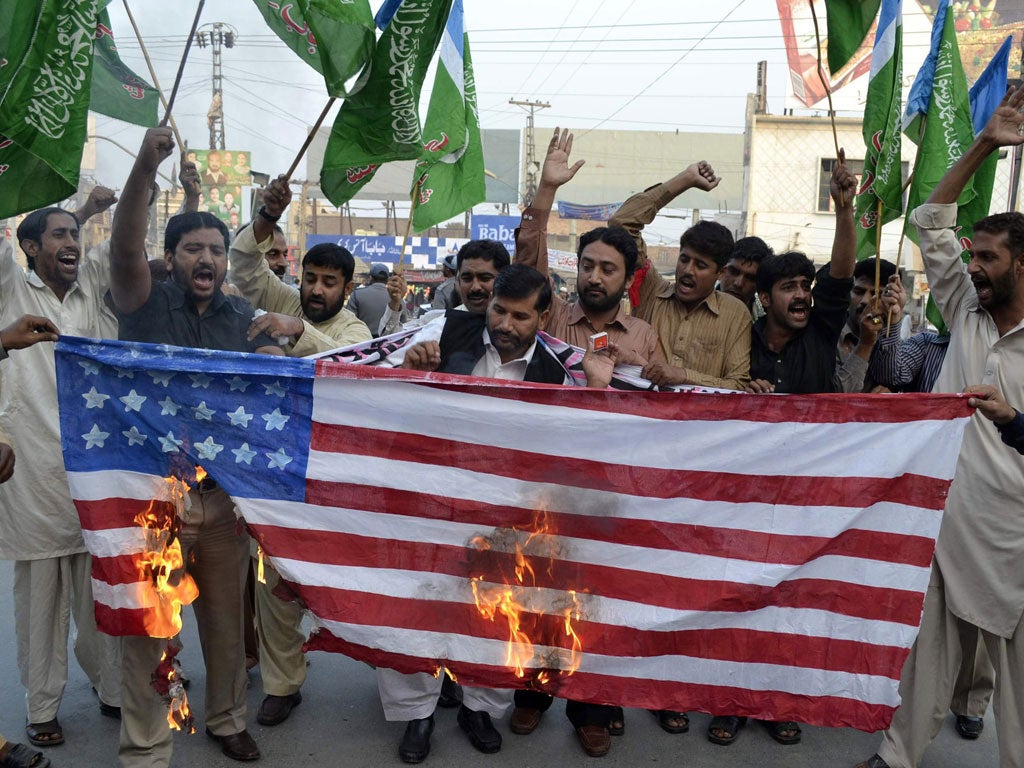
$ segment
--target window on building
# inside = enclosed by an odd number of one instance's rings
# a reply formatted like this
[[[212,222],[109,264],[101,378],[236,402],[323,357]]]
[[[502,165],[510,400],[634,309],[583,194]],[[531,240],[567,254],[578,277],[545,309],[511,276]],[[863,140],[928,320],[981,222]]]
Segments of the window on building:
[[[834,211],[830,193],[830,180],[833,169],[837,161],[835,158],[822,158],[821,160],[818,190],[817,211],[821,213],[830,213]],[[863,160],[846,159],[846,164],[856,176],[859,184],[863,170]],[[910,170],[910,164],[902,161],[901,166],[902,179],[905,186]],[[904,191],[903,199],[904,209],[906,204],[906,191]]]

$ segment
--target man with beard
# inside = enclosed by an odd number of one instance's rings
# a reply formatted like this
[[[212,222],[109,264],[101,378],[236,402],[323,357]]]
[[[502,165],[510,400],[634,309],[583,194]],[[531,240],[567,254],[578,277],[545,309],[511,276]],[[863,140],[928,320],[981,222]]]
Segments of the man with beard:
[[[810,258],[798,252],[770,255],[762,261],[757,274],[757,290],[766,314],[755,323],[752,330],[749,391],[757,393],[773,392],[809,394],[836,391],[834,372],[834,351],[842,328],[846,320],[855,262],[855,226],[853,207],[857,180],[843,162],[835,164],[830,184],[836,215],[836,225],[831,260],[827,269],[822,269],[812,292],[815,270]]]
[[[288,337],[290,341],[285,350],[289,356],[300,357],[372,339],[371,329],[343,306],[353,288],[354,258],[346,248],[332,244],[320,244],[310,249],[303,258],[299,289],[286,285],[272,273],[265,255],[278,246],[275,227],[291,200],[291,192],[285,178],[281,176],[271,181],[264,191],[263,203],[252,223],[237,234],[230,251],[231,276],[234,284],[252,305],[267,312],[254,321],[252,331],[264,332],[273,337]]]
[[[342,306],[353,286],[354,258],[344,247],[327,243],[316,245],[303,258],[299,289],[284,284],[270,271],[269,254],[283,238],[277,223],[292,199],[286,178],[282,176],[270,182],[263,195],[264,203],[253,222],[238,233],[230,249],[231,276],[243,297],[266,314],[254,320],[250,332],[262,331],[273,337],[289,337],[288,356],[300,357],[358,343],[373,338],[368,327]],[[306,665],[302,647],[305,637],[301,630],[303,611],[298,603],[281,599],[273,593],[281,578],[268,562],[265,566],[265,581],[255,581],[255,620],[259,643],[259,657],[265,697],[257,714],[257,722],[271,727],[283,723],[302,700],[300,689],[306,678]]]
[[[659,338],[667,362],[651,361],[643,368],[643,376],[657,385],[691,385],[743,390],[749,381],[750,335],[751,316],[744,304],[731,296],[714,290],[719,274],[731,255],[734,244],[730,231],[720,224],[705,220],[696,223],[682,234],[674,282],[667,281],[653,268],[646,269],[639,291],[640,302],[635,314],[653,327]],[[637,240],[640,257],[638,271],[647,267],[646,246],[642,246],[641,231],[668,202],[689,189],[712,191],[721,182],[706,160],[691,165],[667,181],[635,195],[624,202],[609,221],[609,226],[622,226]]]
[[[961,635],[979,630],[995,670],[994,705],[1001,767],[1024,766],[1024,568],[1024,457],[1006,448],[998,433],[979,410],[965,427],[956,473],[947,496],[918,637],[903,667],[899,692],[902,701],[876,755],[861,764],[861,768],[915,768],[946,718],[962,656]],[[989,156],[1001,147],[1024,144],[1024,86],[1009,92],[976,139],[934,189],[926,203],[914,210],[909,221],[917,227],[931,293],[951,334],[948,350],[933,392],[955,393],[977,384],[998,388],[1008,402],[1024,403],[1024,215],[1015,212],[990,215],[975,223],[969,261],[964,264],[957,224],[957,200],[970,179]]]
[[[486,313],[451,311],[447,313],[439,339],[420,342],[407,348],[401,368],[553,384],[573,384],[572,378],[560,362],[536,336],[549,315],[552,293],[547,277],[523,264],[512,264],[499,273],[493,283],[493,294]],[[418,763],[428,757],[434,712],[443,680],[427,673],[404,674],[389,669],[377,668],[378,684],[386,718],[390,721],[408,721],[399,750],[400,758],[406,763]],[[504,714],[512,702],[512,691],[465,687],[457,720],[475,748],[484,753],[500,751],[502,739],[490,719]],[[611,344],[607,354],[588,353],[582,362],[590,386],[604,388],[610,383],[616,348]]]
[[[68,679],[68,636],[72,619],[77,627],[72,651],[100,697],[101,711],[115,717],[120,698],[117,641],[96,631],[90,573],[92,563],[84,542],[78,514],[72,501],[61,452],[55,360],[52,345],[38,344],[9,356],[1,350],[3,386],[0,390],[0,429],[9,435],[23,458],[18,473],[0,488],[0,558],[13,561],[14,630],[21,684],[25,687],[26,733],[35,746],[54,746],[65,740],[57,715]],[[102,337],[114,326],[102,302],[110,280],[107,262],[82,258],[78,221],[72,213],[55,207],[29,213],[17,227],[17,240],[26,256],[28,272],[17,263],[10,241],[0,240],[0,324],[6,326],[24,315],[48,319],[72,336]],[[7,333],[2,333],[0,344],[21,349]]]
[[[618,349],[618,362],[641,366],[650,362],[666,362],[658,338],[649,324],[622,311],[621,303],[634,280],[638,258],[637,247],[629,233],[619,227],[600,227],[585,233],[578,242],[577,301],[570,303],[555,294],[544,330],[550,335],[585,350],[592,335],[605,331]],[[572,179],[584,161],[578,161],[570,168],[568,163],[574,136],[567,130],[561,131],[556,128],[544,162],[540,182],[532,205],[524,210],[520,225],[516,230],[516,262],[536,268],[543,274],[548,275],[547,222],[558,188]]]
[[[203,184],[208,186],[213,185],[222,185],[227,183],[227,176],[221,171],[222,161],[220,152],[216,150],[210,150],[207,155],[207,167],[202,176]]]
[[[249,332],[254,310],[243,298],[223,294],[229,235],[225,225],[210,213],[183,213],[169,219],[165,233],[165,259],[170,280],[153,282],[144,248],[147,226],[147,202],[159,165],[175,151],[170,129],[161,127],[147,131],[114,217],[110,245],[110,286],[119,321],[119,337],[123,340],[232,351],[283,354],[271,338]],[[256,760],[261,753],[246,727],[246,680],[242,610],[249,556],[249,535],[239,530],[234,505],[213,476],[207,476],[189,491],[190,518],[182,524],[179,534],[187,570],[193,576],[202,596],[194,604],[207,674],[205,716],[207,735],[219,742],[224,755],[237,760]],[[122,712],[119,758],[123,768],[150,768],[170,763],[173,741],[166,719],[166,706],[149,682],[168,641],[149,637],[123,637]]]

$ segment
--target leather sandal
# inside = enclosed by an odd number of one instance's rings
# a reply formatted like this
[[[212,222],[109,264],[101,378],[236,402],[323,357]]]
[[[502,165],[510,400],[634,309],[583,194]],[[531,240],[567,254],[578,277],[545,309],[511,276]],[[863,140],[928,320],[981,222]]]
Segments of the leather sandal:
[[[29,740],[33,745],[43,747],[56,746],[64,743],[64,736],[60,725],[56,718],[43,723],[29,723],[26,727],[26,733]]]
[[[614,736],[619,736],[624,735],[625,727],[623,707],[616,706],[612,709],[614,710],[608,726],[609,735]]]
[[[736,740],[740,731],[746,723],[747,717],[727,716],[716,716],[711,719],[708,729],[707,736],[709,741],[716,744],[725,746],[730,745]],[[716,731],[725,735],[719,735],[715,733]]]
[[[668,733],[675,734],[686,733],[689,729],[689,718],[687,713],[669,710],[652,710],[652,714],[657,718],[659,726]]]
[[[8,753],[0,761],[0,768],[50,768],[51,761],[40,752],[31,749],[20,743],[8,743]]]
[[[794,745],[800,742],[802,737],[802,732],[799,724],[794,721],[770,721],[766,720],[761,722],[768,731],[770,736],[776,741],[783,745]]]

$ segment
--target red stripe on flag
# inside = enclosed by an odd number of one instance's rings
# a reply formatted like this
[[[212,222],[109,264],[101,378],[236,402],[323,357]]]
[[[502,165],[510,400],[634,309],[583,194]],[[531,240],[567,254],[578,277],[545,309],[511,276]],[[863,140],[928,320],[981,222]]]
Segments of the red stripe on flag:
[[[924,420],[945,420],[970,417],[973,413],[966,397],[956,394],[914,394],[897,402],[885,395],[837,394],[750,396],[743,393],[649,392],[603,390],[491,379],[367,366],[318,360],[315,376],[325,379],[337,379],[406,381],[413,385],[535,404],[632,415],[663,420],[733,421],[740,417],[744,421],[768,423],[905,423]],[[742,404],[737,404],[736,397],[743,397]]]
[[[854,477],[758,476],[733,473],[651,468],[560,456],[557,461],[543,453],[501,448],[433,437],[426,441],[421,435],[313,422],[311,450],[365,456],[480,472],[530,482],[564,486],[571,478],[586,478],[588,489],[657,498],[684,498],[735,503],[755,502],[780,505],[865,507],[883,501],[936,510],[943,510],[950,481],[911,474],[890,478]]]
[[[845,530],[836,537],[796,536],[756,531],[555,511],[550,509],[543,514],[548,533],[564,533],[575,538],[761,562],[799,564],[824,555],[837,555],[929,567],[934,551],[934,538],[858,529]],[[538,511],[362,484],[308,480],[306,503],[333,508],[343,499],[347,508],[486,527],[513,528],[526,532],[538,532]]]
[[[383,651],[343,640],[322,629],[308,640],[304,648],[342,653],[375,666],[392,668],[404,673],[423,672],[433,673],[444,663],[463,684],[492,687],[521,688],[530,687],[564,698],[648,709],[668,709],[677,711],[728,712],[738,715],[776,721],[791,720],[827,727],[852,727],[869,733],[889,727],[895,707],[832,696],[815,696],[668,681],[620,677],[582,672],[566,676],[553,675],[548,683],[526,682],[504,667],[424,659]]]
[[[100,631],[111,636],[147,636],[145,616],[150,612],[145,609],[114,608],[97,601],[94,605],[97,626]]]
[[[844,640],[748,629],[706,628],[687,630],[641,630],[630,627],[589,621],[584,618],[572,622],[573,629],[580,636],[584,653],[623,657],[650,657],[674,655],[748,663],[760,663],[888,677],[897,681],[910,649]],[[503,641],[509,638],[507,623],[485,619],[474,605],[439,600],[398,598],[372,593],[305,585],[302,589],[303,601],[322,619],[341,623],[404,629]],[[563,616],[552,613],[542,615],[523,611],[519,628],[537,645],[572,649],[572,643],[565,633]]]
[[[924,596],[921,592],[882,587],[871,587],[833,580],[799,579],[785,581],[774,587],[723,581],[701,580],[559,560],[535,567],[536,587],[560,590],[574,589],[611,598],[681,610],[743,612],[771,606],[823,610],[854,617],[896,622],[913,626],[919,625]],[[493,550],[374,538],[334,532],[251,525],[254,534],[271,557],[342,566],[390,569],[445,574],[466,579],[478,576],[492,583],[515,583],[516,555]]]
[[[138,514],[149,511],[161,517],[176,514],[175,506],[172,502],[112,497],[98,500],[74,500],[83,529],[95,531],[134,527],[138,527],[135,518]]]

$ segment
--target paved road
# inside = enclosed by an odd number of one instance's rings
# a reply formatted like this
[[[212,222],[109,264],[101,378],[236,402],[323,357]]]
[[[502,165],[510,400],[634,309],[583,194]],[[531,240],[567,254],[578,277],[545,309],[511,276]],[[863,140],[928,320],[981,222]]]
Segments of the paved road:
[[[748,725],[734,745],[724,748],[709,743],[704,736],[710,717],[694,713],[691,733],[674,736],[664,733],[647,712],[627,710],[626,735],[616,739],[611,753],[596,763],[582,753],[567,721],[556,704],[535,734],[526,737],[511,735],[505,721],[498,725],[506,740],[499,754],[485,757],[473,749],[457,727],[454,710],[440,710],[427,767],[545,768],[596,765],[606,768],[646,765],[681,765],[690,768],[729,768],[737,766],[805,766],[849,768],[874,752],[879,737],[847,729],[804,728],[803,744],[785,748],[773,742],[763,728]],[[350,768],[401,766],[396,749],[404,726],[385,722],[379,705],[374,675],[369,667],[338,655],[314,653],[304,691],[304,701],[287,722],[273,729],[257,725],[253,716],[262,696],[258,671],[252,676],[249,697],[251,731],[262,748],[263,760],[256,765],[292,767],[343,766]],[[70,679],[59,716],[66,736],[66,744],[46,750],[56,768],[96,768],[116,765],[118,722],[102,716],[87,680],[72,660]],[[0,561],[0,732],[24,741],[23,692],[18,681],[11,595],[13,576],[10,563]],[[177,735],[172,767],[207,766],[214,768],[236,768],[201,731],[204,673],[194,623],[188,612],[183,660],[192,679],[193,703],[198,713],[199,733],[191,736]],[[966,743],[954,733],[951,716],[923,762],[921,768],[978,768],[998,765],[995,734],[991,718],[980,741]]]

